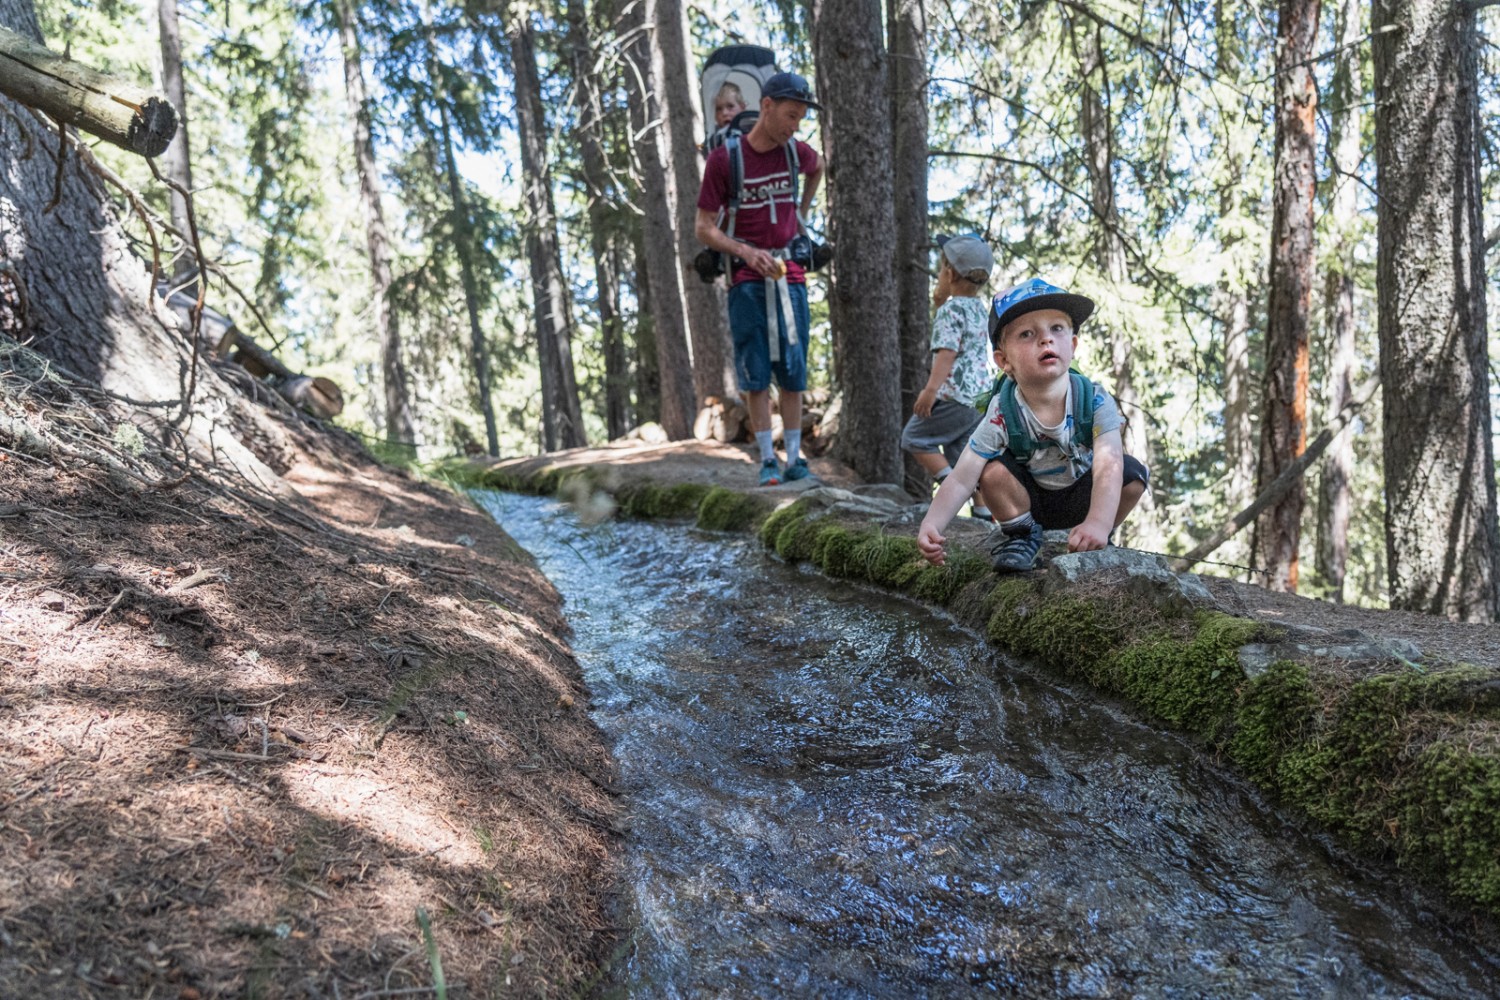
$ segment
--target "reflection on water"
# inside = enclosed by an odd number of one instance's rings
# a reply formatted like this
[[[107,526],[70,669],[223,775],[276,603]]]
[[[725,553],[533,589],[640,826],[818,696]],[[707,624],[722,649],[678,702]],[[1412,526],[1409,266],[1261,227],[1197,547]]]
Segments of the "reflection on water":
[[[594,717],[613,741],[632,817],[627,860],[635,943],[613,974],[618,993],[643,997],[941,997],[995,993],[1045,997],[1500,997],[1500,960],[1450,936],[1402,896],[1329,864],[1316,845],[1263,816],[1254,801],[1201,766],[1191,749],[996,661],[973,636],[922,608],[779,564],[748,541],[641,522],[583,528],[548,500],[479,492],[477,498],[537,560],[565,596],[577,652],[595,697]]]

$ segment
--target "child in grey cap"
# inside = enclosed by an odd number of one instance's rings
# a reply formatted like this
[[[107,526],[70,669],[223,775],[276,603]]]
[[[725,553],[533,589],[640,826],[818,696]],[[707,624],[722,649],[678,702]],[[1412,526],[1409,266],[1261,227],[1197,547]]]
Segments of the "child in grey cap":
[[[948,476],[983,414],[975,406],[975,400],[991,386],[990,349],[987,332],[988,304],[978,296],[993,267],[993,252],[979,235],[938,236],[940,267],[934,296],[935,312],[931,337],[931,367],[929,377],[914,405],[914,412],[903,429],[901,444],[940,484]],[[990,521],[990,515],[977,491],[972,497],[972,516]]]

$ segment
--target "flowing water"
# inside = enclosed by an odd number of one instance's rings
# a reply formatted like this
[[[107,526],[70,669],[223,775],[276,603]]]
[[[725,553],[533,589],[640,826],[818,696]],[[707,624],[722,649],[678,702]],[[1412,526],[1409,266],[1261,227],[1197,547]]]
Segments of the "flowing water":
[[[627,522],[585,527],[548,500],[480,491],[475,496],[538,561],[563,595],[598,723],[612,741],[623,781],[630,827],[625,859],[631,941],[611,971],[611,994],[638,997],[960,997],[992,994],[1040,997],[1500,997],[1500,955],[1453,935],[1406,894],[1331,861],[1315,842],[1279,823],[1238,786],[1204,766],[1198,751],[996,658],[973,634],[917,605],[781,564],[744,537],[711,536],[686,527]]]

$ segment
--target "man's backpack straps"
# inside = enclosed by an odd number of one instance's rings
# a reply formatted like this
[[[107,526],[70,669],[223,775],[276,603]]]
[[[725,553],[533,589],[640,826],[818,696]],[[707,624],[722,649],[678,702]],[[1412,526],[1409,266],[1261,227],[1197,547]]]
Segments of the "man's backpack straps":
[[[999,394],[1000,413],[1004,420],[1008,440],[1007,449],[1021,465],[1028,463],[1037,449],[1037,443],[1028,430],[1021,416],[1015,381],[1002,375],[996,390]],[[1095,387],[1091,380],[1075,370],[1070,369],[1073,426],[1073,442],[1079,446],[1091,448],[1093,439],[1094,405]]]
[[[723,140],[730,162],[730,184],[724,231],[727,236],[733,239],[736,219],[743,193],[744,169],[742,148],[743,134],[731,128]],[[796,138],[787,141],[785,149],[790,177],[791,193],[794,213],[799,211],[800,158]]]

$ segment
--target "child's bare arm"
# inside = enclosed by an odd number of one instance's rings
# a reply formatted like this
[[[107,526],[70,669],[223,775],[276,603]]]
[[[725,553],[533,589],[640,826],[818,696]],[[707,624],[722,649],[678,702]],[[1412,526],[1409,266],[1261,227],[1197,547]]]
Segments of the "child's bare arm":
[[[914,413],[924,418],[930,417],[935,404],[937,392],[948,378],[951,373],[957,357],[957,351],[945,348],[940,348],[932,352],[932,360],[929,378],[914,404]]]
[[[958,462],[941,486],[919,528],[917,543],[924,558],[934,565],[943,565],[945,558],[943,546],[946,540],[942,532],[975,490],[987,460],[971,449],[966,447]]]
[[[1069,551],[1087,551],[1105,548],[1119,508],[1123,479],[1123,448],[1119,429],[1098,435],[1093,442],[1093,478],[1089,514],[1083,523],[1072,529],[1069,535]]]

